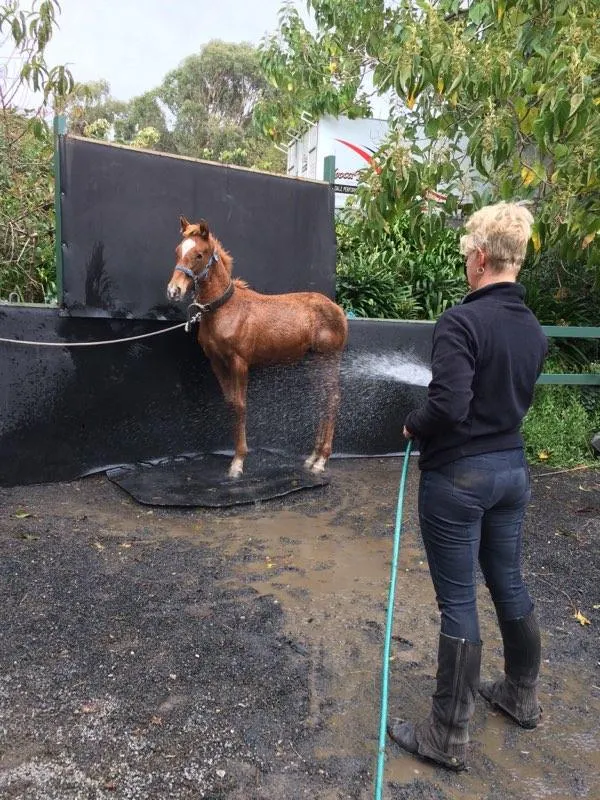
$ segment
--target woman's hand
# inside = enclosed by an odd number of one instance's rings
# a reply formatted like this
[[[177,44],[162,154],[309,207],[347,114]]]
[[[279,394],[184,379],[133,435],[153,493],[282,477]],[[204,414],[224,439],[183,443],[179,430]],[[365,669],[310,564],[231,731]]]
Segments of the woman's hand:
[[[404,426],[403,428],[403,432],[404,438],[408,439],[412,439],[413,438],[413,434]]]

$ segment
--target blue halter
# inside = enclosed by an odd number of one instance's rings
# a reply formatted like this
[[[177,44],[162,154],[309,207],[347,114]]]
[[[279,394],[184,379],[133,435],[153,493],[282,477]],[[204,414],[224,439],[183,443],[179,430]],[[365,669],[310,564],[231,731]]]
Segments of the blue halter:
[[[182,264],[177,264],[175,267],[175,271],[180,271],[193,281],[194,287],[194,292],[198,292],[201,284],[207,277],[211,267],[218,262],[219,258],[218,254],[215,250],[209,260],[205,268],[198,274],[194,273],[192,269]]]

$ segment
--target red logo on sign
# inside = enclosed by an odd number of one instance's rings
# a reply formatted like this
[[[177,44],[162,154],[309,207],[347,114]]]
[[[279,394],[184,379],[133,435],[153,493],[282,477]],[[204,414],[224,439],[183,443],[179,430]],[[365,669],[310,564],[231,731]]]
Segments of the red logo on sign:
[[[374,154],[375,150],[368,148],[364,149],[352,143],[345,140],[339,139],[335,140],[339,142],[347,147],[353,151],[362,158],[370,165],[372,164]],[[378,166],[376,170],[379,174],[381,170]]]

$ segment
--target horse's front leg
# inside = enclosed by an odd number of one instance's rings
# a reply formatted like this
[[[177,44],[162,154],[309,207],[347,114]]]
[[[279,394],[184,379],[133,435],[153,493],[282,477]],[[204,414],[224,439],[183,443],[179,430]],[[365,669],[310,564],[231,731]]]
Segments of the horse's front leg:
[[[248,452],[246,437],[246,417],[248,374],[249,369],[247,362],[237,356],[232,359],[231,366],[232,392],[232,404],[235,416],[235,454],[229,470],[229,477],[238,478],[243,472],[244,460]]]
[[[211,358],[211,365],[221,387],[225,400],[232,409],[235,416],[234,436],[235,454],[229,469],[229,477],[236,478],[243,474],[244,459],[247,454],[246,431],[246,404],[248,373],[248,366],[244,360],[236,357],[227,362],[219,358]]]

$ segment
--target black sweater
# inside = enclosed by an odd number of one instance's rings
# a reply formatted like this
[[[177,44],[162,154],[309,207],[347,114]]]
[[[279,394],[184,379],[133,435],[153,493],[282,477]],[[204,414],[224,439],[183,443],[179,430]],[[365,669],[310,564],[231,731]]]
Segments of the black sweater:
[[[541,371],[548,347],[546,338],[536,318],[524,303],[525,290],[520,284],[507,282],[488,285],[467,295],[460,304],[446,311],[434,327],[432,354],[432,376],[425,405],[409,414],[405,422],[406,428],[417,438],[420,451],[419,466],[423,469],[436,468],[464,456],[522,447],[521,422],[532,402],[535,383]]]

